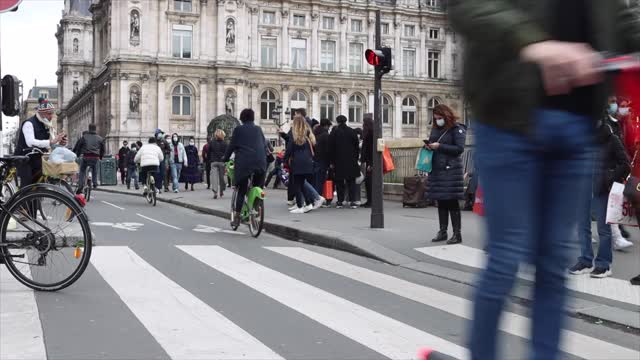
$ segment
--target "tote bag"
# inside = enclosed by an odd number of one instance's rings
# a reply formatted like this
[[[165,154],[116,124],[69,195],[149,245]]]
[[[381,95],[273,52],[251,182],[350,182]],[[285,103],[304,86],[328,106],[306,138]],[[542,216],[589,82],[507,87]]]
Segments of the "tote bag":
[[[428,149],[422,148],[420,151],[417,165],[416,166],[416,170],[420,171],[421,172],[429,173],[432,171],[432,167],[433,151]]]

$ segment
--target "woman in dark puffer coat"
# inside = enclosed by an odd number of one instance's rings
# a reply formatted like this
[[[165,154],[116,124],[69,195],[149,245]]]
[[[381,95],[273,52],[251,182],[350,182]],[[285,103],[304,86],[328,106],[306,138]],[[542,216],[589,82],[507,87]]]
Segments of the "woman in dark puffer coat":
[[[437,201],[440,229],[433,242],[438,242],[447,240],[448,219],[450,214],[453,230],[453,235],[446,244],[456,244],[462,242],[461,229],[461,213],[459,201],[464,199],[464,188],[462,155],[464,151],[466,138],[466,126],[457,122],[458,118],[447,105],[438,105],[433,109],[434,127],[425,147],[433,151],[432,171],[429,175],[427,183],[427,195],[428,199]]]

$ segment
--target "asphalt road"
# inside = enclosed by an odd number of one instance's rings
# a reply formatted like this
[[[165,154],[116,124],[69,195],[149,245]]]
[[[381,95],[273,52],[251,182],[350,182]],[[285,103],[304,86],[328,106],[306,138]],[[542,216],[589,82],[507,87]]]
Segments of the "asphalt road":
[[[412,359],[421,347],[430,346],[457,359],[466,355],[465,335],[471,287],[341,252],[283,240],[264,233],[259,239],[250,238],[247,227],[240,227],[241,234],[231,232],[226,221],[164,203],[152,208],[142,198],[94,192],[88,210],[97,242],[90,265],[82,278],[71,287],[56,293],[35,293],[18,284],[1,267],[0,306],[0,359],[358,359]],[[639,336],[578,319],[570,319],[563,347],[566,358],[619,359],[640,359]],[[526,359],[528,325],[527,308],[514,304],[509,306],[502,332],[504,358]]]

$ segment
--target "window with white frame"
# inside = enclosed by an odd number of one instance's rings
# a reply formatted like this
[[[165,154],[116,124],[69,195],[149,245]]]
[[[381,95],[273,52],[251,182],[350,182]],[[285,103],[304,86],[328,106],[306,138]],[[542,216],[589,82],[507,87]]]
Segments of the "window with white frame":
[[[432,7],[437,7],[438,5],[438,0],[427,0],[427,6]]]
[[[272,119],[272,112],[276,109],[277,103],[277,98],[273,90],[265,90],[262,94],[260,98],[261,111],[260,112],[260,118],[263,120],[267,120]]]
[[[402,107],[402,125],[413,126],[416,124],[416,103],[415,99],[411,97],[408,97],[403,100]]]
[[[49,96],[49,95],[48,91],[45,91],[41,90],[39,94],[39,98],[47,99]]]
[[[321,119],[328,119],[332,121],[335,119],[336,98],[333,94],[329,93],[324,93],[320,99],[320,113]]]
[[[276,16],[274,11],[263,11],[262,18],[262,23],[272,25],[276,23]]]
[[[432,124],[433,120],[433,111],[435,107],[441,103],[441,100],[438,98],[431,98],[428,102],[428,112],[429,124]]]
[[[293,25],[299,27],[305,27],[305,15],[295,14],[293,16]]]
[[[321,70],[326,71],[335,71],[336,65],[335,67],[336,53],[336,42],[329,40],[321,40]]]
[[[351,32],[362,32],[362,20],[356,19],[352,19],[351,22]]]
[[[306,109],[307,107],[307,98],[306,94],[302,91],[300,90],[296,90],[291,97],[291,101],[290,105],[292,109],[299,109],[303,108]]]
[[[438,51],[428,51],[428,60],[427,67],[428,77],[431,78],[439,78],[440,71],[440,52]]]
[[[334,17],[324,16],[322,19],[322,29],[327,30],[334,30],[335,28],[335,19]]]
[[[306,39],[291,39],[291,67],[294,69],[306,69]]]
[[[415,37],[415,25],[405,25],[404,28],[404,36],[407,37]]]
[[[173,57],[180,58],[187,58],[187,59],[192,57],[192,27],[185,25],[173,25],[172,34],[172,51]]]
[[[383,124],[390,124],[393,112],[393,106],[391,98],[388,96],[384,95],[382,101],[382,120]]]
[[[174,0],[174,9],[175,11],[186,12],[191,12],[192,10],[192,1],[190,0]]]
[[[191,116],[192,92],[188,85],[180,84],[173,88],[172,95],[172,114],[179,116]]]
[[[429,39],[435,40],[439,39],[440,31],[438,28],[430,28],[429,31]]]
[[[388,35],[389,33],[389,23],[382,23],[381,26],[381,33],[384,35]]]
[[[349,114],[348,121],[354,123],[362,123],[363,117],[364,101],[362,95],[358,94],[354,94],[349,98],[348,105]]]
[[[415,75],[415,66],[416,60],[415,53],[416,55],[415,49],[403,49],[403,56],[402,60],[403,70],[403,76],[414,77]]]
[[[351,43],[349,46],[349,68],[350,72],[355,73],[361,73],[362,71],[363,44],[359,43]]]
[[[277,67],[277,38],[263,37],[261,40],[261,62],[262,66],[267,67],[273,68]]]

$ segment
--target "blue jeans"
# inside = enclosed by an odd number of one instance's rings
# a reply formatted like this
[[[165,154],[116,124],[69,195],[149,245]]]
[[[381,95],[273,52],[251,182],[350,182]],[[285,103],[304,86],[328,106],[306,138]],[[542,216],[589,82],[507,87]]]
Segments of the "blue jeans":
[[[580,242],[581,254],[579,258],[579,262],[590,267],[595,264],[596,268],[608,269],[612,262],[612,240],[611,225],[606,224],[606,217],[608,198],[608,194],[594,196],[591,200],[591,207],[586,209],[581,215],[578,228],[578,238]],[[594,262],[594,255],[592,246],[591,215],[591,209],[595,214],[599,237],[598,252]]]
[[[165,160],[161,161],[157,171],[154,175],[156,188],[161,190],[163,187],[164,177],[163,175],[166,170],[166,165]]]
[[[97,158],[83,158],[81,163],[78,181],[79,187],[81,189],[84,187],[85,183],[86,170],[89,166],[91,168],[92,176],[92,182],[94,187],[98,186],[97,185],[98,174],[97,170],[98,160]],[[79,194],[82,191],[78,190]]]
[[[137,189],[139,186],[139,179],[136,165],[129,165],[127,169],[126,176],[126,184],[129,188],[132,178],[134,181],[134,187]]]
[[[584,196],[591,187],[592,122],[589,118],[560,111],[538,110],[533,114],[530,135],[526,136],[498,129],[489,125],[475,124],[477,148],[476,163],[483,192],[488,235],[488,263],[478,278],[474,296],[473,317],[469,332],[469,347],[473,359],[492,360],[499,357],[496,351],[497,330],[501,312],[514,284],[519,265],[527,260],[536,266],[532,320],[532,334],[530,359],[549,360],[557,359],[560,333],[564,323],[565,288],[566,272],[570,264],[570,251],[578,219],[584,214],[588,199]]]
[[[183,164],[181,163],[172,163],[171,166],[171,170],[172,182],[173,190],[175,191],[179,189],[179,180]]]

